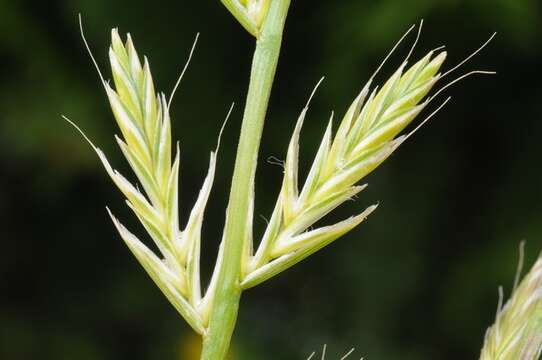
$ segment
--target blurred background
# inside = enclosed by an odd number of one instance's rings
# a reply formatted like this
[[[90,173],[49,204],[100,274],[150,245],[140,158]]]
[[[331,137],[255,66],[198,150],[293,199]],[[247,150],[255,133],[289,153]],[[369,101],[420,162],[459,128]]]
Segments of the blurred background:
[[[448,90],[453,101],[366,180],[371,186],[328,220],[341,219],[378,201],[380,208],[359,228],[311,258],[244,295],[231,359],[303,359],[328,343],[328,359],[337,359],[354,346],[357,359],[473,359],[478,356],[485,330],[493,321],[501,284],[509,295],[517,263],[519,241],[526,239],[526,267],[531,265],[542,247],[542,170],[540,166],[542,122],[540,103],[542,96],[542,4],[535,0],[386,0],[293,1],[263,140],[257,180],[255,235],[261,235],[279,190],[282,168],[264,161],[271,156],[283,159],[294,123],[313,86],[323,74],[327,77],[314,99],[302,134],[301,169],[308,167],[333,109],[340,117],[389,49],[411,24],[426,20],[415,58],[442,44],[450,51],[446,67],[451,68],[497,31],[496,39],[456,75],[475,69],[496,70],[498,75],[470,78]],[[113,26],[132,34],[139,52],[149,56],[157,87],[169,94],[186,58],[196,32],[201,32],[200,43],[172,107],[174,134],[181,143],[181,210],[184,223],[206,172],[209,152],[215,146],[219,128],[232,100],[238,104],[223,137],[217,179],[204,223],[203,267],[209,275],[221,234],[253,43],[217,0],[202,1],[64,0],[0,0],[0,311],[0,360],[198,359],[198,341],[122,243],[104,210],[107,204],[129,228],[144,235],[88,145],[59,115],[71,117],[125,174],[129,172],[112,138],[117,130],[102,89],[79,36],[77,13],[82,12],[87,37],[106,76],[109,32]],[[384,68],[380,83],[398,66],[413,41],[413,34]]]

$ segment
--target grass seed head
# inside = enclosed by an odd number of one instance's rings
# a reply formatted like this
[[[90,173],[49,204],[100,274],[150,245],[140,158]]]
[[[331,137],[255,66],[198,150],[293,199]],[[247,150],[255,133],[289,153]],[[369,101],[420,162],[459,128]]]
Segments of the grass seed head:
[[[216,165],[216,153],[212,151],[208,173],[185,229],[180,231],[178,216],[179,148],[177,144],[176,155],[172,160],[171,122],[169,112],[169,105],[164,94],[157,94],[152,79],[149,63],[145,57],[142,63],[129,34],[124,43],[115,28],[111,33],[111,43],[109,54],[113,78],[113,86],[106,82],[98,69],[116,121],[123,137],[116,137],[117,142],[142,187],[143,192],[111,166],[104,153],[89,141],[101,160],[108,174],[126,198],[128,206],[135,214],[159,250],[159,256],[151,251],[146,245],[130,232],[108,211],[120,235],[134,255],[164,294],[195,331],[202,334],[205,330],[210,299],[201,295],[199,265],[202,221],[205,209],[214,180]],[[83,40],[90,51],[83,34]]]
[[[283,185],[274,211],[259,248],[252,261],[244,283],[246,287],[253,286],[294,264],[351,230],[365,219],[377,206],[371,206],[359,215],[333,225],[312,229],[314,224],[341,204],[353,198],[366,187],[355,185],[388,158],[404,140],[406,136],[398,136],[420,113],[430,101],[424,99],[440,78],[439,71],[446,57],[446,51],[435,54],[431,52],[407,69],[406,60],[382,87],[371,90],[372,78],[366,85],[350,106],[333,137],[331,120],[326,130],[303,187],[299,191],[298,176],[299,136],[309,106],[304,108],[297,122],[286,156]]]
[[[484,345],[480,356],[480,360],[529,360],[538,359],[542,352],[542,257],[540,257],[513,293],[511,297],[503,307],[499,307],[495,323],[486,333]]]

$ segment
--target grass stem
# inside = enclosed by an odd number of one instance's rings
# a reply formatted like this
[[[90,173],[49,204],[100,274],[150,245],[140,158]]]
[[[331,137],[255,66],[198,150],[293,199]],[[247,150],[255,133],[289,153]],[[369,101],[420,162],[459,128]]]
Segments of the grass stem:
[[[202,360],[219,360],[225,358],[235,326],[241,294],[241,264],[243,250],[250,238],[252,229],[246,226],[251,216],[251,205],[254,195],[254,180],[262,131],[280,52],[283,30],[291,0],[273,0],[271,4],[260,35],[257,41],[253,60],[249,87],[235,163],[226,218],[223,260],[220,264],[218,283],[207,330],[203,338]]]

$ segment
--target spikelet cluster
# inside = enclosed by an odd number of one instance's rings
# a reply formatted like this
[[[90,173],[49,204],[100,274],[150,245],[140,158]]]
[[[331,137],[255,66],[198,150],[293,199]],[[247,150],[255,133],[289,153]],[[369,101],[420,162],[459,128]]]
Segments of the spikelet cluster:
[[[361,192],[367,185],[355,185],[391,155],[404,140],[406,136],[397,136],[428,104],[430,100],[423,100],[440,77],[439,70],[446,57],[445,51],[435,54],[431,52],[405,71],[406,60],[382,87],[371,90],[371,81],[363,88],[346,113],[333,138],[331,119],[327,128],[301,191],[298,187],[298,160],[300,131],[309,105],[303,109],[293,133],[285,161],[283,185],[274,210],[257,252],[252,256],[246,269],[243,286],[247,288],[262,282],[307,257],[357,226],[375,209],[376,205],[371,206],[360,214],[333,225],[312,229],[313,225],[332,210]]]
[[[480,356],[480,360],[534,360],[539,359],[542,352],[542,256],[536,262],[530,271],[524,278],[505,305],[498,311],[495,323],[486,333],[484,345]]]
[[[253,251],[252,237],[245,242],[241,266],[241,287],[246,290],[281,272],[332,242],[358,225],[375,209],[375,204],[359,214],[338,223],[313,229],[316,223],[334,209],[355,196],[367,186],[356,184],[389,157],[409,135],[398,136],[431,101],[426,96],[441,77],[439,70],[446,57],[445,51],[435,54],[431,52],[406,70],[406,60],[381,88],[371,89],[372,79],[365,86],[347,111],[333,137],[331,119],[301,190],[298,185],[299,136],[308,108],[308,104],[300,114],[288,148],[284,169],[284,178],[275,208],[257,251]],[[114,86],[102,79],[112,110],[122,136],[115,139],[142,187],[135,185],[111,166],[103,152],[91,143],[111,178],[124,195],[127,203],[152,239],[158,251],[153,252],[110,213],[117,230],[129,248],[167,298],[197,333],[205,333],[223,258],[222,244],[211,280],[206,293],[202,294],[200,275],[201,231],[204,213],[214,180],[216,165],[216,152],[211,152],[209,170],[184,230],[179,227],[179,148],[177,144],[173,158],[169,104],[164,95],[155,91],[148,61],[145,57],[142,64],[129,34],[124,44],[114,28],[109,53]],[[254,201],[253,195],[250,200],[251,207],[246,224],[248,234],[252,234],[252,221]]]
[[[234,16],[247,31],[256,37],[258,37],[260,30],[268,10],[271,0],[221,0],[225,6]]]
[[[171,122],[169,112],[169,106],[164,94],[156,94],[147,58],[142,65],[129,34],[124,44],[114,28],[109,55],[114,83],[114,90],[109,83],[104,81],[104,86],[115,118],[122,135],[115,139],[136,176],[141,189],[113,168],[102,151],[91,143],[112,180],[125,196],[127,204],[147,231],[159,252],[158,256],[127,229],[109,212],[118,231],[129,248],[167,298],[197,333],[201,334],[205,331],[208,297],[202,297],[199,266],[200,260],[201,230],[205,208],[213,184],[216,165],[216,153],[212,151],[208,173],[184,230],[179,228],[179,146],[176,147],[175,158],[172,157]]]

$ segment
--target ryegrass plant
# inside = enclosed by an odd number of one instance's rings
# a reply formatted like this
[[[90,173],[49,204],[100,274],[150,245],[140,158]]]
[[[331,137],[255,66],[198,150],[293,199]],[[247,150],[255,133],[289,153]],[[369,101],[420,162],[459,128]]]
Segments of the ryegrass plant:
[[[156,92],[147,58],[140,59],[129,34],[123,42],[116,29],[112,30],[109,56],[114,84],[109,84],[97,69],[122,136],[115,139],[136,176],[139,185],[131,183],[111,166],[104,153],[90,142],[114,183],[125,196],[127,204],[139,220],[158,249],[158,254],[152,251],[109,212],[115,226],[129,248],[167,298],[195,331],[203,337],[202,359],[223,359],[226,355],[235,325],[241,292],[258,284],[281,272],[337,239],[361,223],[377,206],[371,206],[358,214],[335,224],[313,228],[318,221],[344,202],[357,196],[366,186],[357,184],[393,153],[413,132],[399,135],[431,102],[438,93],[428,98],[430,91],[446,74],[439,72],[447,54],[440,50],[431,51],[409,67],[408,57],[381,87],[373,87],[375,73],[354,100],[334,133],[332,119],[328,124],[308,175],[300,189],[298,171],[299,141],[301,129],[308,110],[308,102],[299,116],[287,151],[282,187],[266,230],[255,252],[253,243],[252,224],[254,205],[254,178],[263,124],[280,51],[283,29],[290,4],[290,0],[223,0],[224,4],[247,30],[256,37],[256,46],[232,182],[223,237],[213,273],[204,293],[200,277],[201,231],[205,209],[214,180],[217,158],[216,151],[211,152],[209,170],[186,225],[181,231],[178,212],[179,148],[171,139],[170,103],[164,94]]]

